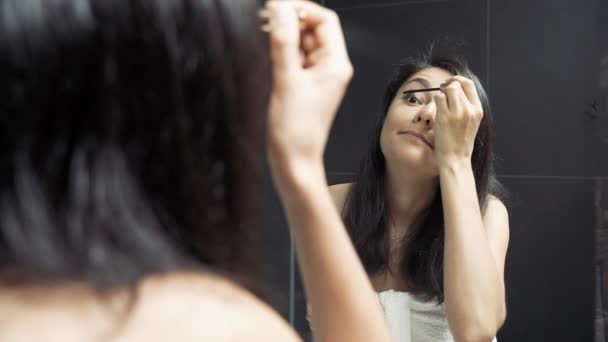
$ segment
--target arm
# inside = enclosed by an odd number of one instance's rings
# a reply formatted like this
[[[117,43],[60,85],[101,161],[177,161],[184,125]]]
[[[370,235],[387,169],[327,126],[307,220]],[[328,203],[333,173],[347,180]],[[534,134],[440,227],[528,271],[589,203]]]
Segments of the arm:
[[[335,206],[339,213],[341,213],[343,209],[345,200],[348,193],[352,184],[353,183],[345,183],[341,184],[335,184],[328,187],[331,196]],[[315,334],[315,330],[313,321],[312,316],[312,312],[311,308],[310,303],[307,302],[306,309],[306,319],[309,325],[311,331]]]
[[[506,209],[502,203],[494,198],[490,198],[483,221],[477,198],[473,173],[469,162],[467,166],[455,164],[440,171],[440,179],[444,210],[445,234],[444,263],[444,284],[446,307],[450,328],[458,341],[491,341],[504,321],[506,316],[504,277],[504,263],[509,236],[508,229],[508,217]]]
[[[435,99],[437,104],[436,133],[436,152],[438,160],[441,192],[443,204],[445,229],[444,266],[444,285],[447,314],[450,328],[457,341],[491,341],[504,321],[506,314],[504,278],[504,263],[509,238],[508,215],[505,207],[498,199],[490,198],[483,218],[478,201],[474,176],[471,164],[471,157],[475,136],[483,115],[483,111],[474,85],[471,80],[455,75],[449,85],[444,88],[444,94],[437,95]]]
[[[388,330],[376,295],[352,244],[328,190],[323,169],[320,163],[315,168],[302,167],[293,172],[284,172],[288,174],[300,174],[301,176],[279,181],[278,187],[294,239],[300,268],[315,324],[315,336],[321,341],[390,341]]]
[[[352,66],[349,61],[337,14],[312,2],[294,0],[290,1],[270,1],[267,6],[271,14],[270,42],[273,65],[273,85],[268,123],[268,154],[273,180],[283,206],[295,244],[305,290],[315,318],[316,337],[321,341],[391,341],[380,305],[333,202],[327,186],[323,161],[325,146],[333,118],[352,75]],[[299,24],[294,9],[307,12]]]

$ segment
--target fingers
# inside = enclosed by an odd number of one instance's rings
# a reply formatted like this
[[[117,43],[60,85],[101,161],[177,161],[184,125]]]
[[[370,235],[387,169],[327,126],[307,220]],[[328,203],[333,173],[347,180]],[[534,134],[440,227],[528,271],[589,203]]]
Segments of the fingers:
[[[310,53],[317,49],[318,47],[317,41],[314,35],[315,34],[308,31],[306,31],[301,33],[301,47],[305,54],[306,53]]]
[[[480,101],[476,87],[474,83],[471,79],[462,76],[456,75],[458,76],[454,76],[449,80],[456,81],[461,84],[460,85],[467,99],[471,104],[475,105],[480,103]]]
[[[338,18],[335,12],[314,2],[306,0],[290,0],[289,4],[295,8],[301,15],[300,17],[303,29],[310,29],[322,25],[334,22]],[[272,0],[267,3],[276,2],[280,0]]]
[[[459,82],[455,81],[448,82],[450,83],[442,87],[442,92],[446,95],[447,105],[451,112],[460,112],[464,106],[463,100],[467,99],[461,87]]]
[[[439,113],[448,113],[449,111],[448,103],[446,95],[443,93],[439,93],[435,95],[434,94],[434,99],[437,109],[437,114],[440,115]]]
[[[321,51],[314,36],[314,34],[309,31],[303,31],[301,34],[301,50],[300,52],[302,57],[303,63],[303,68],[309,68],[315,65],[319,62],[319,51]]]
[[[313,2],[304,0],[292,0],[288,2],[300,13],[306,14],[300,18],[302,30],[311,35],[310,42],[306,42],[306,46],[313,46],[312,41],[317,49],[321,49],[328,50],[328,55],[337,56],[342,56],[346,55],[346,46],[340,22],[337,14],[332,10],[326,8]]]
[[[466,118],[480,121],[484,117],[483,109],[474,84],[472,80],[466,78],[461,76],[454,76],[446,81],[441,87],[442,93],[444,94],[447,107],[441,107],[439,103],[437,103],[438,112],[449,113],[455,118]],[[436,101],[440,101],[442,98],[436,98]]]
[[[298,17],[296,12],[293,7],[287,1],[270,1],[266,6],[269,12],[272,27],[269,31],[271,46],[271,57],[275,75],[291,74],[290,70],[301,67],[300,46],[300,30]]]
[[[338,17],[335,12],[313,2],[304,0],[296,0],[286,1],[270,0],[266,5],[270,22],[261,29],[270,32],[272,50],[271,54],[275,75],[275,81],[283,75],[291,75],[295,71],[302,68],[306,69],[317,66],[324,66],[338,77],[349,79],[352,75],[352,66],[349,59],[341,26]]]

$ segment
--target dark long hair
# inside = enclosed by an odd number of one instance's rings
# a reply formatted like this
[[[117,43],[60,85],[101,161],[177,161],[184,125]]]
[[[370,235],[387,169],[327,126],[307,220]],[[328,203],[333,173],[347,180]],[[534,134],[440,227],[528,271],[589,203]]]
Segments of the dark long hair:
[[[459,57],[434,55],[432,48],[429,53],[405,60],[397,69],[387,87],[383,98],[381,115],[377,118],[369,148],[362,161],[346,200],[342,215],[348,228],[357,251],[368,273],[373,274],[387,270],[389,251],[388,224],[390,215],[386,201],[386,173],[385,158],[380,147],[380,134],[390,105],[401,85],[417,72],[430,67],[437,67],[445,70],[454,75],[461,75],[474,80],[483,107],[484,115],[475,140],[472,158],[472,164],[479,202],[483,211],[490,194],[501,198],[503,190],[494,173],[492,145],[492,116],[488,98],[479,80],[469,68],[463,58]],[[444,235],[442,203],[439,188],[429,208],[419,216],[402,243],[405,252],[399,270],[400,276],[409,281],[413,287],[412,292],[424,296],[427,300],[435,299],[440,303],[444,301],[443,278],[443,261]]]
[[[104,289],[133,285],[149,274],[179,270],[207,270],[230,273],[245,280],[257,270],[254,245],[257,232],[252,204],[262,148],[264,124],[270,89],[270,65],[266,38],[257,28],[257,1],[183,0],[71,0],[37,1],[5,0],[0,3],[0,272],[0,283],[39,284],[77,282]]]

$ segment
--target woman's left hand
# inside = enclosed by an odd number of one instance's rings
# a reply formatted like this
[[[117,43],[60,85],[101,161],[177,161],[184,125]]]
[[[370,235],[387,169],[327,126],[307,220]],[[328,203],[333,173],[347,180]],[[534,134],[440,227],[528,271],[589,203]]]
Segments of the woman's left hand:
[[[437,109],[434,126],[435,134],[435,153],[440,167],[448,165],[453,162],[470,162],[478,129],[483,117],[483,109],[475,86],[472,80],[461,76],[454,76],[446,81],[441,93],[435,95],[435,101]]]

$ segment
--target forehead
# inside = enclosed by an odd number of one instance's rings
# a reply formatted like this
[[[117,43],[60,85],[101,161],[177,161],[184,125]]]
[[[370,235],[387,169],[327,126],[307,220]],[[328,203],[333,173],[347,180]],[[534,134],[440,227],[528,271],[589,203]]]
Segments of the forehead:
[[[402,88],[405,88],[407,86],[415,86],[420,87],[425,86],[420,81],[413,81],[417,79],[422,79],[428,82],[430,87],[438,87],[448,79],[453,76],[451,73],[446,70],[440,68],[434,67],[430,67],[421,70],[411,76],[402,84]]]

